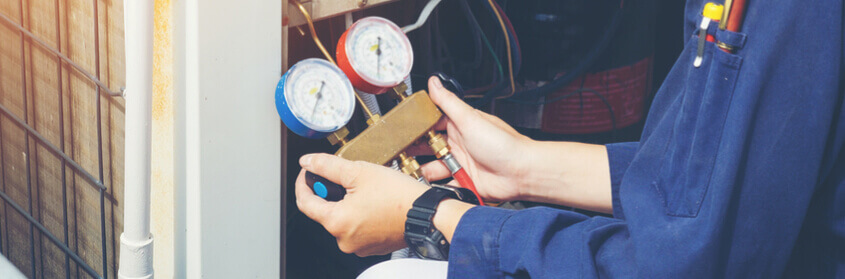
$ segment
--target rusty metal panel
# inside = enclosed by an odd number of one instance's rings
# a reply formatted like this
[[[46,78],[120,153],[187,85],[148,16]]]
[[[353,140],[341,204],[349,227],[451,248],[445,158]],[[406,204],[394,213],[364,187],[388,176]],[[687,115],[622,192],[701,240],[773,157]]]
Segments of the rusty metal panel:
[[[85,269],[67,258],[67,254],[46,235],[51,234],[98,273],[112,277],[116,275],[117,255],[116,246],[122,227],[123,151],[123,99],[110,94],[118,92],[124,81],[123,50],[123,2],[108,0],[54,0],[48,1],[14,0],[0,2],[0,14],[9,20],[0,22],[0,104],[9,110],[0,116],[0,190],[8,194],[9,200],[21,206],[47,233],[37,228],[5,200],[0,201],[0,243],[9,260],[31,278],[87,277]],[[100,187],[105,189],[101,203]]]

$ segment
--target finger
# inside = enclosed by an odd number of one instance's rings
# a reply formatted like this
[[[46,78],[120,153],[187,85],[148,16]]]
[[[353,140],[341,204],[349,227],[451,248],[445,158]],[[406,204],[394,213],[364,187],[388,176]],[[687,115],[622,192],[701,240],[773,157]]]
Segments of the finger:
[[[349,188],[353,186],[354,182],[361,173],[361,164],[338,157],[334,155],[321,153],[317,154],[307,154],[300,158],[300,165],[305,169],[323,177],[335,183],[339,184],[345,188]]]
[[[440,160],[436,160],[423,165],[421,168],[423,175],[427,180],[432,181],[442,180],[451,176],[451,172],[449,170]]]
[[[444,116],[431,128],[435,131],[445,131],[447,128],[449,124],[454,125],[448,116]]]
[[[453,93],[444,88],[438,78],[433,76],[429,80],[429,89],[432,100],[452,121],[461,126],[469,123],[479,116],[473,112],[476,110],[461,100]]]
[[[305,181],[305,170],[302,170],[297,178],[295,185],[296,204],[300,211],[310,218],[320,223],[323,223],[329,215],[329,213],[334,203],[329,202],[315,195],[309,186],[308,187]]]

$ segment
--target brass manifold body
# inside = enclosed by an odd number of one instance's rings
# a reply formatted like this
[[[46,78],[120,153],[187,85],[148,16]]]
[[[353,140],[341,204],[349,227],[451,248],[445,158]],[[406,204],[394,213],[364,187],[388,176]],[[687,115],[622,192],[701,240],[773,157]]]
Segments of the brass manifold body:
[[[419,164],[413,157],[406,154],[405,150],[412,145],[425,139],[438,159],[450,153],[449,147],[444,137],[432,130],[434,125],[441,119],[442,113],[432,101],[426,91],[422,90],[408,96],[404,93],[408,87],[404,84],[400,84],[391,91],[400,102],[387,113],[383,115],[373,114],[367,122],[369,127],[352,139],[348,140],[349,131],[344,128],[330,135],[327,139],[333,144],[340,144],[341,146],[335,155],[354,161],[364,161],[380,165],[386,165],[394,159],[399,161],[401,171],[419,180],[424,181]]]

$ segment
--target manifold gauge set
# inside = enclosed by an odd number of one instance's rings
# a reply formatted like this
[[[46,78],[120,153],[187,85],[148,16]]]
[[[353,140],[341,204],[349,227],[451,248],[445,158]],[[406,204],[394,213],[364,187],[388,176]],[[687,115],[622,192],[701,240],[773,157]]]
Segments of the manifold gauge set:
[[[418,164],[414,158],[406,155],[404,150],[416,142],[427,142],[437,158],[443,160],[458,181],[463,186],[474,191],[474,186],[465,172],[451,155],[449,147],[444,138],[432,130],[442,114],[424,90],[410,95],[405,94],[407,87],[403,81],[409,77],[413,63],[413,51],[409,39],[395,23],[380,17],[367,17],[354,22],[340,37],[336,48],[337,66],[324,59],[311,58],[300,61],[292,66],[282,77],[276,86],[275,95],[276,108],[285,125],[293,132],[301,136],[312,139],[326,138],[333,144],[341,145],[335,155],[350,160],[385,165],[394,162],[402,172],[425,182]],[[348,140],[349,130],[345,128],[354,113],[356,99],[365,107],[362,94],[382,94],[391,91],[399,103],[385,115],[373,114],[369,108],[362,110],[367,113],[369,127]],[[306,173],[306,182],[318,196],[331,201],[339,201],[345,194],[345,188],[313,173]],[[316,35],[311,33],[320,46]]]
[[[300,61],[294,65],[283,75],[276,88],[275,97],[276,108],[285,125],[298,135],[313,139],[323,138],[345,126],[353,115],[355,104],[355,89],[372,94],[381,94],[400,84],[409,76],[413,62],[413,54],[410,42],[401,29],[389,20],[379,17],[368,17],[355,22],[340,38],[337,49],[338,67],[323,59],[311,58]]]

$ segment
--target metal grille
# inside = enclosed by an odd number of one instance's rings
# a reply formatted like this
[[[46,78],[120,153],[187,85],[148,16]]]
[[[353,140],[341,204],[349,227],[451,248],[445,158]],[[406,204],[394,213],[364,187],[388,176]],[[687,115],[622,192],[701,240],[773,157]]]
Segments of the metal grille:
[[[8,31],[19,33],[21,70],[20,93],[23,101],[22,116],[17,115],[5,104],[0,103],[0,147],[4,147],[4,140],[9,140],[10,135],[1,135],[5,131],[9,131],[9,123],[23,131],[24,150],[22,155],[25,162],[27,204],[15,202],[7,188],[7,163],[15,154],[4,154],[5,148],[0,148],[0,176],[2,180],[0,191],[1,206],[5,213],[0,221],[0,234],[9,232],[10,215],[17,214],[27,220],[29,233],[29,243],[12,243],[8,235],[0,235],[0,239],[6,239],[5,244],[0,240],[0,253],[6,255],[28,251],[30,257],[28,269],[16,263],[23,272],[33,278],[53,277],[45,274],[44,251],[46,246],[53,245],[62,251],[64,259],[64,274],[66,278],[78,278],[90,276],[94,278],[107,278],[109,274],[109,255],[114,265],[116,261],[114,227],[114,189],[109,189],[104,181],[102,99],[112,102],[121,95],[120,91],[111,90],[101,79],[100,67],[99,0],[93,0],[93,49],[96,68],[93,74],[61,52],[62,35],[61,26],[68,26],[70,15],[66,14],[62,18],[59,0],[54,0],[56,39],[57,47],[53,47],[24,26],[24,10],[32,11],[31,3],[20,0],[20,23],[14,21],[7,15],[0,12],[0,26],[4,26]],[[73,116],[74,103],[64,104],[63,79],[69,80],[65,75],[79,77],[94,85],[96,93],[89,97],[96,100],[96,141],[98,165],[95,175],[74,160],[73,152],[70,156],[65,141],[65,112]],[[58,92],[54,92],[58,103],[59,143],[51,143],[37,128],[36,114],[29,111],[30,106],[34,107],[36,100],[32,89],[27,87],[28,69],[34,76],[33,50],[52,56],[57,66],[55,70]],[[88,183],[73,192],[90,191],[99,195],[99,241],[101,261],[99,270],[92,267],[90,262],[85,261],[84,251],[80,251],[80,238],[84,242],[91,237],[82,237],[79,229],[76,220],[72,228],[69,224],[69,206],[73,207],[73,219],[80,213],[76,208],[78,202],[68,203],[68,175],[75,187],[77,176]],[[61,232],[48,230],[41,215],[42,210],[34,211],[33,191],[54,191],[58,185],[38,185],[39,156],[53,158],[60,166],[63,225]],[[112,208],[111,255],[109,251],[106,217],[107,200]],[[73,145],[73,118],[69,127]],[[25,55],[28,46],[30,56],[28,66]],[[107,128],[111,131],[112,121],[108,121]],[[0,94],[18,94],[10,92],[0,92]],[[39,194],[38,207],[42,207]],[[36,254],[36,242],[40,248]],[[65,14],[68,3],[64,2]],[[75,239],[69,238],[72,231]],[[33,28],[30,21],[28,28]],[[36,160],[34,165],[30,160]],[[28,100],[34,103],[27,104]]]

